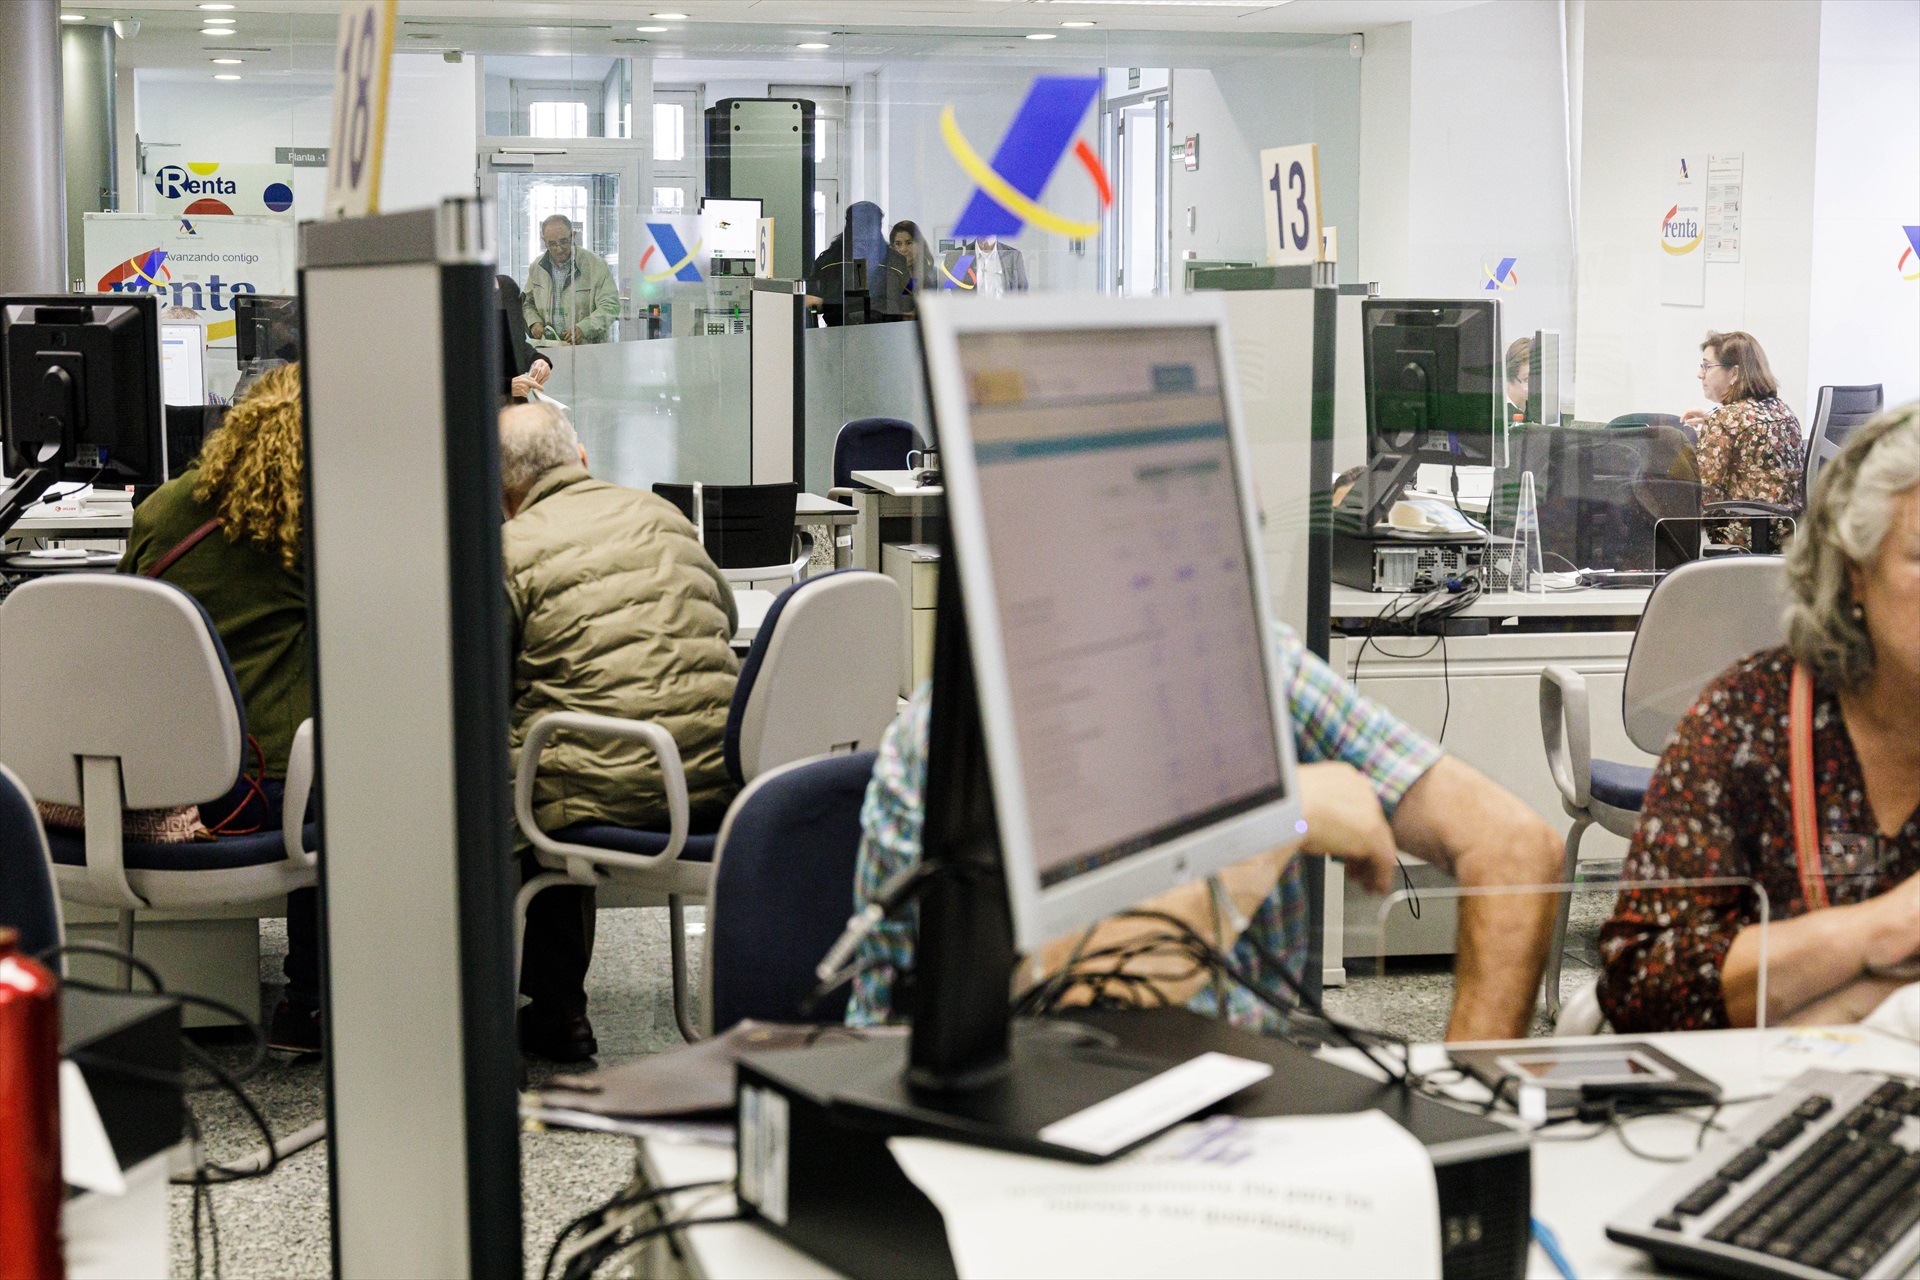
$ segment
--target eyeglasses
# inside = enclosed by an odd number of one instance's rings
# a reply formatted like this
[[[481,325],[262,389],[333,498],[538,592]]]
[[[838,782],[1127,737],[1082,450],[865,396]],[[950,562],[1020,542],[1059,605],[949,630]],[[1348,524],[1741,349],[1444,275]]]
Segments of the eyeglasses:
[[[1725,368],[1732,367],[1723,364],[1708,360],[1703,360],[1700,364],[1700,370],[1704,372],[1709,369],[1716,368]]]
[[[543,242],[547,248],[568,247],[572,241],[571,235],[554,238],[545,238]]]

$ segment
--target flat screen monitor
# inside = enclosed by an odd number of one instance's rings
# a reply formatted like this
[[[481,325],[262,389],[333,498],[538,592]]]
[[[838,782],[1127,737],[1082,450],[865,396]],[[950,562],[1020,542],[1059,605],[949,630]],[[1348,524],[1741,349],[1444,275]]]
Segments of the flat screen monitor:
[[[238,293],[233,299],[236,327],[236,358],[241,366],[264,360],[289,363],[300,360],[300,336],[297,297]]]
[[[761,201],[757,199],[731,199],[709,198],[702,201],[700,217],[700,234],[708,257],[755,260],[757,254],[758,221],[761,215]]]
[[[0,410],[10,474],[35,466],[56,470],[59,479],[86,479],[96,475],[105,483],[156,485],[167,479],[158,297],[150,294],[113,293],[0,297],[0,350],[4,350]]]
[[[984,303],[929,300],[921,311],[930,388],[940,433],[947,500],[1017,947],[1024,950],[1295,838],[1300,813],[1290,730],[1273,658],[1268,597],[1220,298],[1175,299],[1013,298]]]
[[[197,323],[163,323],[161,327],[161,345],[163,396],[165,404],[171,406],[200,406],[206,404],[205,383],[205,329]]]
[[[1473,300],[1368,300],[1361,304],[1369,451],[1369,457],[1417,455],[1419,461],[1463,465],[1494,465],[1493,443],[1504,397],[1499,305],[1495,299]]]

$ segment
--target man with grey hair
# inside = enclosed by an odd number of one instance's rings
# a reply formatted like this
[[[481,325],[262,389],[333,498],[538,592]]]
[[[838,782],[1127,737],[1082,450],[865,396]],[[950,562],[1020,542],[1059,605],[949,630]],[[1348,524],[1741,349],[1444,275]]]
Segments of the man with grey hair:
[[[530,723],[544,711],[565,710],[654,722],[672,733],[685,769],[694,831],[714,829],[735,792],[722,756],[724,731],[739,667],[729,644],[738,622],[732,592],[685,517],[664,498],[594,479],[586,469],[586,455],[566,415],[548,403],[506,407],[499,419],[503,511],[502,545],[512,633],[510,741],[516,760]],[[520,988],[532,1001],[519,1015],[521,1048],[557,1062],[581,1061],[598,1051],[586,1015],[585,977],[592,949],[593,890],[562,886],[540,892],[529,905]],[[668,816],[661,770],[651,750],[634,742],[560,733],[543,750],[533,798],[534,818],[550,833],[587,824],[665,830]],[[538,870],[523,851],[523,872]]]
[[[530,266],[523,294],[523,311],[529,338],[534,341],[572,345],[606,342],[620,307],[619,291],[607,261],[577,244],[578,231],[567,216],[555,213],[542,222],[540,232],[545,252]]]

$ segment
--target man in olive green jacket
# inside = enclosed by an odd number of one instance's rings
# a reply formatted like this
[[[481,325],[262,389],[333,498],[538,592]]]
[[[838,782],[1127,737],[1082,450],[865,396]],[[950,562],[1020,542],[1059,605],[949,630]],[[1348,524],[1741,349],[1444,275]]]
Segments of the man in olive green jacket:
[[[577,245],[577,235],[568,217],[556,214],[544,220],[541,230],[545,253],[531,265],[523,293],[523,312],[530,340],[539,343],[591,344],[606,342],[620,308],[618,288],[608,264],[599,256]]]
[[[716,826],[736,790],[724,765],[723,736],[739,665],[729,645],[738,620],[732,592],[680,511],[658,496],[593,479],[570,422],[557,408],[539,403],[508,407],[500,416],[503,507],[508,517],[502,535],[513,654],[510,742],[516,762],[530,722],[548,710],[580,711],[657,723],[671,732],[684,763],[695,830]],[[644,744],[559,733],[543,751],[534,794],[534,816],[545,831],[590,822],[665,831],[668,821],[660,764]],[[529,910],[520,989],[534,1000],[521,1017],[522,1047],[560,1061],[576,1061],[594,1052],[583,984],[592,947],[592,891],[559,887],[536,896]]]

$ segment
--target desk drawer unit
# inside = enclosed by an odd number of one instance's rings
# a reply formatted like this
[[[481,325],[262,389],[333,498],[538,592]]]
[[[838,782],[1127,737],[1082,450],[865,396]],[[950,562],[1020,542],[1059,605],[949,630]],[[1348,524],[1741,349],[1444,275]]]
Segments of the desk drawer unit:
[[[941,552],[936,546],[922,543],[889,543],[882,546],[882,570],[899,584],[907,612],[903,634],[902,696],[908,696],[919,683],[930,676],[934,641],[934,625]]]

